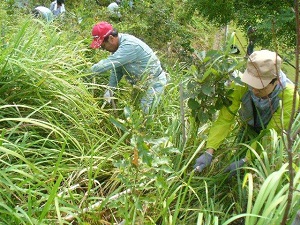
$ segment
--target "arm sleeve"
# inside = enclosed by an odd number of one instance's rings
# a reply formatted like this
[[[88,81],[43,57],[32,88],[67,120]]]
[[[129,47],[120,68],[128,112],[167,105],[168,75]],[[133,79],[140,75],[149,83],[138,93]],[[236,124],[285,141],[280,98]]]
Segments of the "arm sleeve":
[[[288,84],[287,83],[287,87],[282,91],[280,95],[281,101],[281,105],[273,115],[267,127],[269,129],[273,128],[274,129],[279,133],[280,132],[284,129],[288,128],[291,117],[293,103],[294,85]],[[298,109],[299,105],[299,93],[296,97],[296,110]]]
[[[117,87],[117,86],[119,82],[123,76],[122,70],[119,66],[119,68],[114,68],[116,69],[112,70],[109,81],[109,86],[113,87]]]
[[[217,119],[212,125],[210,129],[207,141],[206,148],[211,148],[215,150],[217,149],[227,136],[231,130],[232,126],[233,125],[235,121],[235,117],[237,112],[240,107],[240,101],[242,94],[242,87],[235,86],[235,89],[230,98],[232,102],[231,106],[227,107],[223,107],[220,111]]]
[[[109,60],[114,64],[116,68],[121,66],[125,66],[127,64],[135,62],[137,59],[137,52],[139,52],[138,46],[128,43],[129,44],[124,44],[120,45],[117,51],[113,54],[108,57],[107,60]]]
[[[124,75],[123,66],[134,61],[136,58],[136,54],[135,47],[130,45],[126,45],[122,46],[122,44],[115,53],[111,55],[106,59],[104,59],[100,61],[92,66],[92,72],[98,73],[102,73],[108,70],[111,70],[111,74],[109,84],[109,86],[114,87],[116,87],[118,83]]]
[[[92,71],[95,72],[100,73],[104,72],[108,70],[116,69],[125,65],[134,62],[136,59],[136,50],[135,46],[131,46],[130,44],[123,45],[125,46],[120,45],[117,51],[111,55],[106,59],[104,59],[100,61],[92,66]]]

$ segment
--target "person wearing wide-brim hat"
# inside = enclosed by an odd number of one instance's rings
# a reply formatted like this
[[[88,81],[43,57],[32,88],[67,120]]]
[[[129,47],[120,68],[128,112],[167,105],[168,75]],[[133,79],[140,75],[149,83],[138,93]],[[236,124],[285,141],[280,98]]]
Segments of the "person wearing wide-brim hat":
[[[206,146],[206,150],[196,161],[194,168],[196,172],[200,172],[206,167],[210,165],[212,161],[214,151],[216,151],[231,131],[232,126],[236,121],[237,117],[240,121],[244,131],[251,133],[251,137],[256,137],[269,129],[273,129],[278,132],[288,128],[291,117],[294,97],[294,85],[286,76],[281,69],[282,60],[277,53],[267,50],[254,51],[249,57],[247,63],[247,67],[245,71],[241,76],[241,81],[245,83],[242,85],[232,82],[231,87],[234,90],[230,96],[232,103],[229,107],[224,107],[220,110],[218,118],[211,126],[207,140]],[[249,154],[245,157],[231,164],[224,170],[233,174],[248,161],[251,161]],[[296,109],[299,105],[299,95],[296,95]]]
[[[110,70],[111,72],[108,88],[105,92],[104,98],[110,103],[113,92],[123,76],[124,76],[129,83],[133,85],[138,85],[140,89],[143,89],[143,93],[140,102],[142,111],[147,114],[158,105],[162,93],[167,82],[166,75],[157,56],[149,46],[141,40],[134,36],[129,34],[120,33],[110,24],[108,22],[102,21],[93,26],[92,32],[93,40],[91,44],[91,48],[96,49],[100,48],[113,53],[105,59],[100,60],[99,62],[93,65],[91,69],[93,73],[98,74]]]

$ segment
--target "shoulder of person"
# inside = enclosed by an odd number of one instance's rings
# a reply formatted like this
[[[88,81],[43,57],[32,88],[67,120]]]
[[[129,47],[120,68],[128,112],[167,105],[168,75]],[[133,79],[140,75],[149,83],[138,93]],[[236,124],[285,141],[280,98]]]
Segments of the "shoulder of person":
[[[135,40],[136,38],[136,37],[130,34],[124,33],[119,33],[118,35],[121,42],[130,42]]]
[[[294,95],[294,91],[295,85],[292,83],[287,82],[285,87],[286,88],[282,89],[281,93],[286,96],[288,95],[292,96]],[[299,92],[298,95],[299,97]]]
[[[247,85],[243,84],[242,82],[232,81],[231,80],[230,86],[229,84],[227,88],[232,90],[232,91],[230,95],[233,98],[237,99],[241,99],[244,95],[249,89]]]

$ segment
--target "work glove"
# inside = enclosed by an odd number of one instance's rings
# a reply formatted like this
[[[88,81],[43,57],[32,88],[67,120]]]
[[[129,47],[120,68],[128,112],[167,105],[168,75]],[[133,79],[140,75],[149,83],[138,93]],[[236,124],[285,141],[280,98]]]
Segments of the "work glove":
[[[107,89],[104,94],[103,98],[105,98],[103,99],[107,101],[105,102],[111,103],[111,97],[113,97],[113,93],[114,94],[112,90],[109,90]]]
[[[229,165],[225,170],[225,172],[229,172],[230,173],[230,177],[236,175],[238,169],[240,169],[245,163],[245,159],[240,159],[242,160],[236,161],[234,162]]]
[[[196,162],[194,166],[194,170],[197,172],[202,172],[203,169],[211,164],[213,155],[207,152],[204,152],[200,157],[196,159]]]

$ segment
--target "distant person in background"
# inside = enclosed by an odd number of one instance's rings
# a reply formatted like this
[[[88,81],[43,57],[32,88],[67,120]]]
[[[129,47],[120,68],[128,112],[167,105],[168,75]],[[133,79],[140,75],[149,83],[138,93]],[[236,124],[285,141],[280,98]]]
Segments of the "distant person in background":
[[[236,54],[236,55],[240,54],[240,51],[237,45],[236,44],[236,34],[234,31],[232,34],[233,40],[233,44],[232,42],[230,49],[231,47],[231,54]]]
[[[121,19],[120,6],[121,0],[115,0],[115,1],[109,4],[107,8],[109,15],[110,19],[114,20],[121,21]]]
[[[65,9],[64,0],[57,0],[53,1],[50,5],[50,9],[55,17],[56,17],[64,13],[65,11]]]
[[[29,7],[29,0],[15,0],[15,6],[19,8],[25,8]]]
[[[253,52],[254,51],[254,47],[256,39],[256,38],[255,34],[256,30],[254,27],[250,26],[249,26],[247,30],[248,44],[247,49],[247,53],[246,57],[250,56]]]
[[[134,5],[134,4],[133,0],[129,0],[129,7],[132,9]]]
[[[98,74],[110,70],[111,72],[108,88],[105,92],[104,99],[110,103],[113,92],[119,83],[123,75],[129,83],[137,86],[142,92],[140,103],[142,111],[146,114],[150,113],[152,109],[158,105],[167,82],[166,74],[163,70],[159,59],[150,47],[141,40],[129,34],[118,33],[118,31],[112,27],[112,25],[104,21],[94,25],[92,32],[93,40],[91,44],[91,48],[96,49],[100,48],[112,53],[111,55],[95,64],[91,68],[92,72]]]
[[[229,107],[225,106],[219,111],[218,118],[213,123],[209,133],[206,145],[206,150],[196,161],[194,167],[195,171],[200,172],[212,163],[213,154],[230,133],[231,129],[238,118],[242,127],[239,133],[243,137],[239,142],[249,141],[256,145],[255,140],[258,136],[268,134],[268,129],[273,129],[280,134],[284,130],[288,129],[293,108],[294,90],[294,85],[286,76],[281,69],[282,60],[276,52],[272,52],[268,50],[262,50],[260,51],[254,51],[248,58],[246,71],[241,76],[241,80],[245,85],[232,82],[231,87],[233,91],[230,96],[232,103]],[[225,171],[234,175],[238,169],[244,165],[246,161],[251,161],[251,154],[247,154],[246,157],[234,162],[227,167]],[[299,95],[297,95],[295,100],[296,102],[296,110],[299,106]]]
[[[44,19],[48,22],[54,21],[53,20],[54,18],[53,14],[49,8],[42,6],[37,6],[33,11],[34,16],[38,18],[39,17],[40,17]]]

